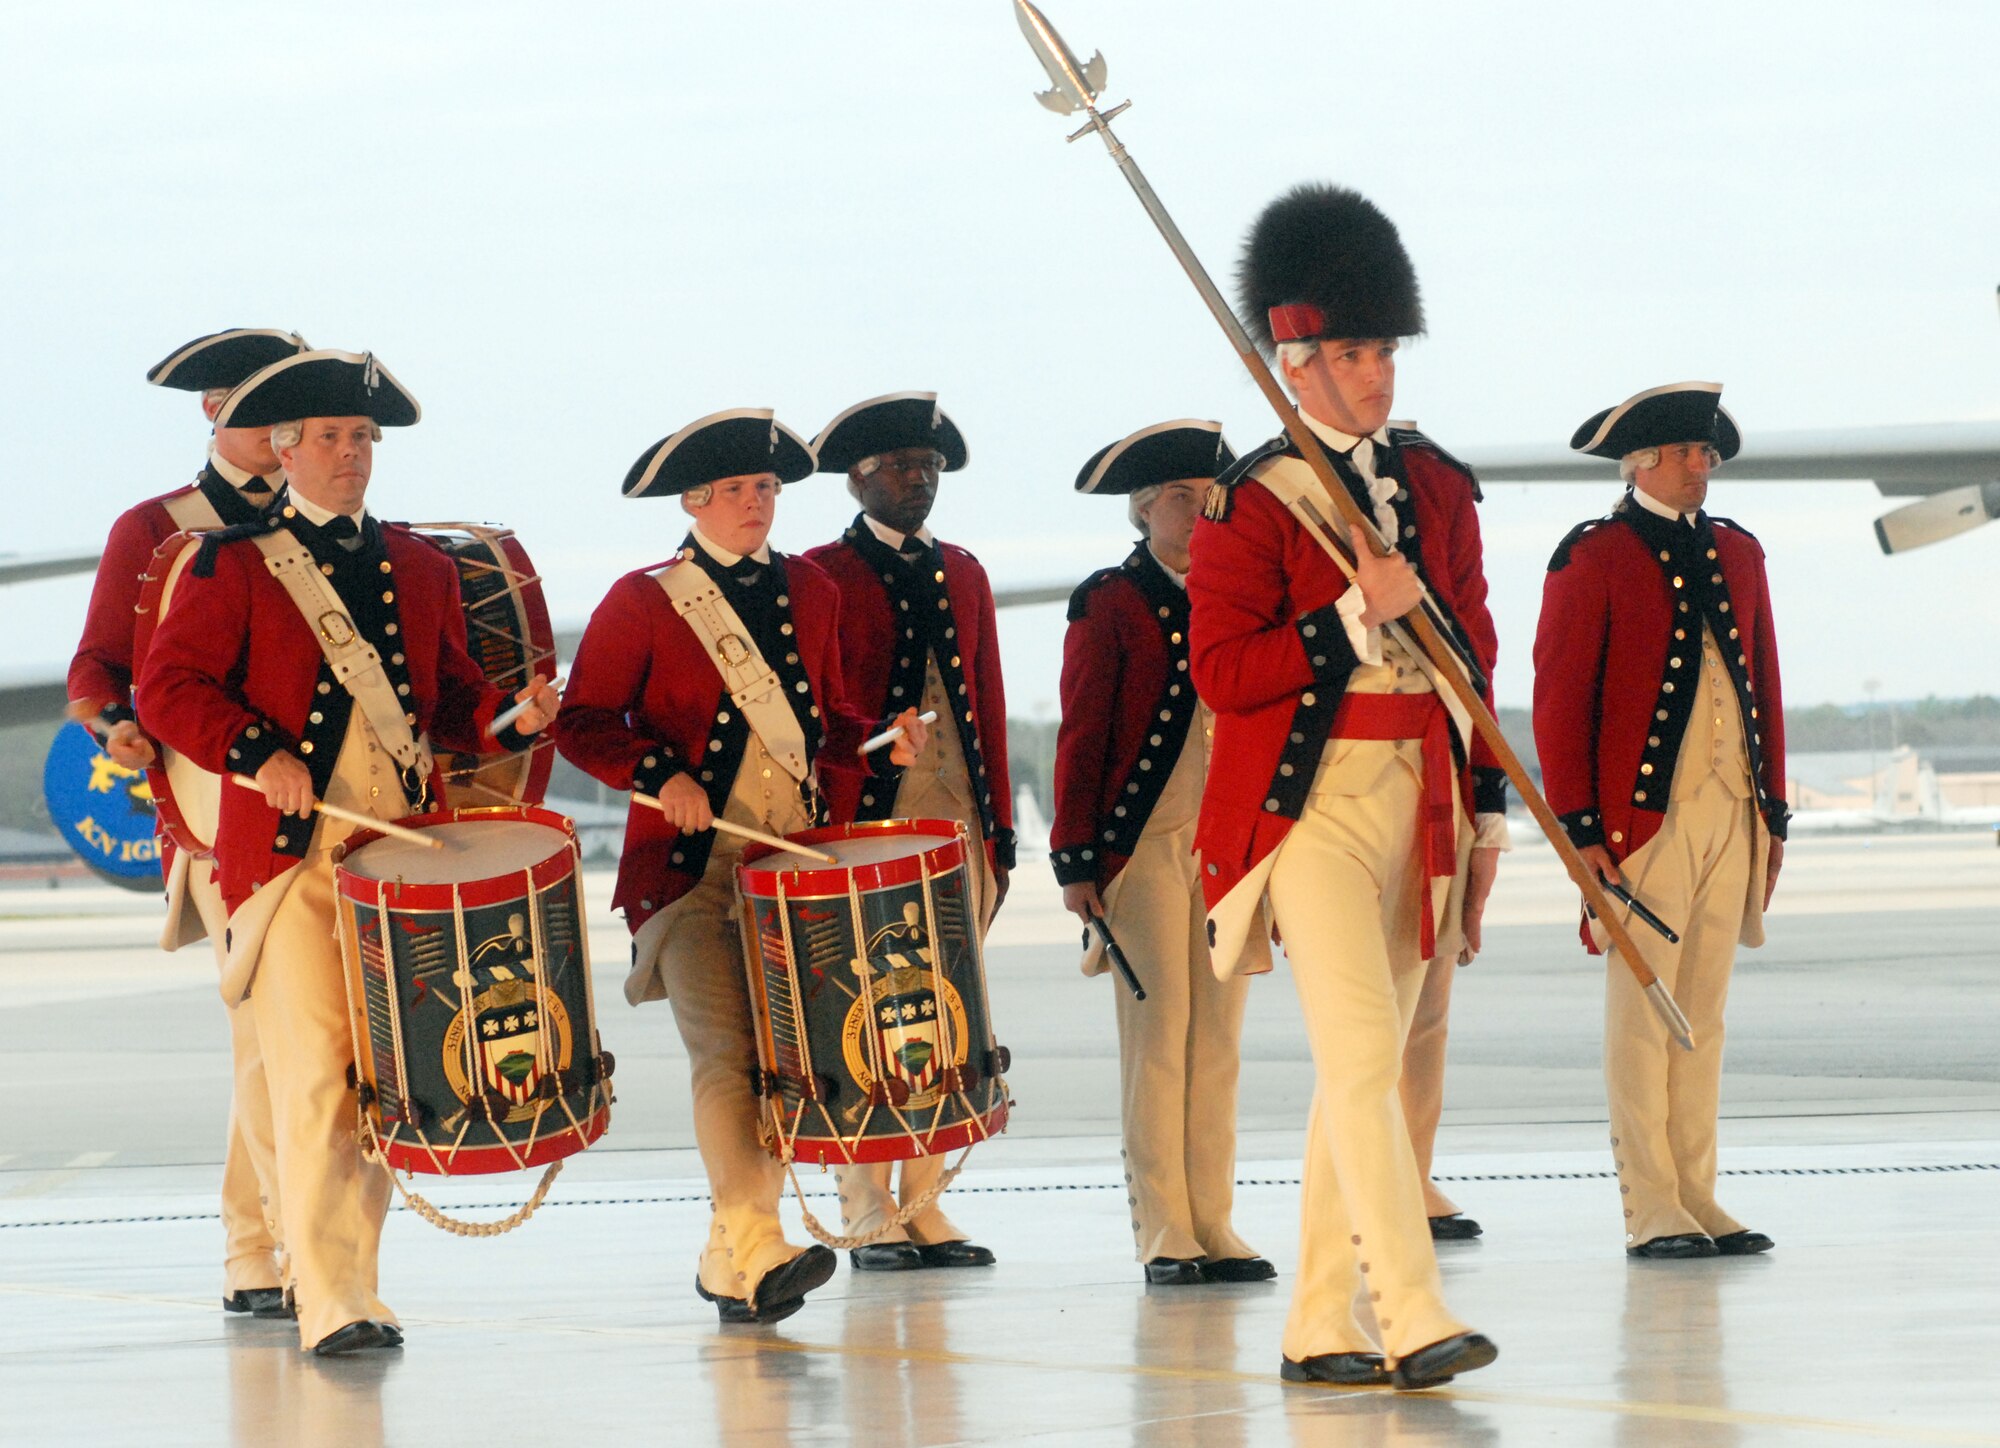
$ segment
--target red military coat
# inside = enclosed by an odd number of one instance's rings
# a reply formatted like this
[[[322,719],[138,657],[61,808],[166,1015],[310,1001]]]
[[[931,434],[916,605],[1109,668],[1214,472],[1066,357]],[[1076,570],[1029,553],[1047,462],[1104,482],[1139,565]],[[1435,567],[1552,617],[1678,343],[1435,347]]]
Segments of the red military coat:
[[[1210,911],[1276,848],[1302,813],[1349,676],[1358,663],[1335,604],[1349,586],[1347,578],[1258,476],[1297,453],[1282,439],[1245,457],[1219,482],[1193,536],[1189,585],[1193,678],[1202,698],[1216,714],[1214,741],[1196,843],[1203,860],[1203,890]],[[1488,607],[1474,476],[1418,432],[1394,430],[1394,450],[1377,468],[1400,468],[1405,483],[1394,502],[1402,532],[1398,547],[1415,564],[1490,680],[1498,643]],[[1474,740],[1471,756],[1478,812],[1504,810],[1504,777],[1483,741]]]
[[[257,512],[210,464],[189,484],[132,506],[114,521],[96,572],[82,637],[68,671],[69,700],[91,706],[89,713],[102,714],[112,722],[132,717],[131,693],[134,682],[135,611],[152,556],[161,543],[181,529],[167,510],[167,503],[200,492],[224,525],[248,522]]]
[[[1061,680],[1061,714],[1054,775],[1055,813],[1050,842],[1050,861],[1060,884],[1092,883],[1102,892],[1127,864],[1187,741],[1198,702],[1188,663],[1189,602],[1186,590],[1169,577],[1142,540],[1120,567],[1100,570],[1080,585],[1070,601]]]
[[[729,702],[721,675],[691,627],[677,614],[655,574],[657,567],[621,577],[593,613],[572,664],[554,737],[563,756],[611,788],[653,794],[674,774],[693,773],[719,814],[747,746],[747,726]],[[810,561],[772,552],[773,565],[782,573],[783,622],[797,648],[766,659],[788,685],[805,680],[826,735],[822,741],[806,730],[808,751],[817,753],[823,770],[830,756],[853,757],[872,723],[849,707],[841,687],[840,642],[835,623],[841,600],[832,580]],[[657,809],[631,804],[613,902],[635,934],[645,920],[693,888],[704,872],[713,833],[683,838]],[[678,556],[660,567],[697,566]],[[886,769],[889,750],[870,755]]]
[[[830,575],[840,591],[839,630],[843,690],[854,706],[870,716],[889,717],[919,703],[925,679],[926,655],[923,627],[908,616],[930,621],[936,661],[947,692],[965,701],[953,718],[932,727],[955,727],[978,802],[990,864],[1011,870],[1015,857],[1005,706],[993,594],[985,570],[969,551],[948,543],[935,544],[942,565],[926,577],[907,565],[857,517],[840,540],[817,547],[803,555]],[[835,754],[823,766],[822,781],[836,819],[887,819],[893,807],[893,792],[864,790],[865,772],[850,755]]]
[[[141,667],[137,701],[143,728],[206,771],[252,775],[280,749],[297,753],[313,772],[315,794],[323,796],[344,736],[349,706],[330,679],[315,633],[282,585],[269,574],[255,541],[243,536],[216,545],[212,534],[213,575],[203,577],[201,559],[182,573],[172,607],[157,627]],[[394,624],[384,664],[393,682],[409,684],[405,700],[414,731],[442,749],[477,752],[492,719],[506,701],[468,656],[457,569],[438,549],[398,524],[378,526],[385,569],[375,575],[396,598],[372,610],[354,607],[355,622],[373,642],[378,625]],[[233,913],[257,887],[293,866],[306,852],[313,829],[271,808],[257,791],[224,785],[215,851],[220,892]],[[433,777],[430,788],[441,797],[442,779]]]
[[[1738,697],[1760,810],[1774,835],[1785,835],[1783,711],[1778,663],[1763,552],[1754,537],[1731,522],[1700,515],[1695,529],[1627,502],[1607,518],[1582,525],[1565,538],[1550,562],[1535,646],[1534,727],[1546,798],[1577,846],[1605,845],[1616,860],[1630,855],[1658,833],[1671,795],[1672,773],[1698,691],[1703,619],[1711,627]]]

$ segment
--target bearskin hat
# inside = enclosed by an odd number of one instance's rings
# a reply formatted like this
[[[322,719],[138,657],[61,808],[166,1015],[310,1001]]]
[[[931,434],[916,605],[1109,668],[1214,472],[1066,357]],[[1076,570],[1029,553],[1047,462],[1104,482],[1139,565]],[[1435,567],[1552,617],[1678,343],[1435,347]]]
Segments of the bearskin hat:
[[[1322,183],[1297,185],[1265,208],[1247,235],[1236,274],[1240,320],[1265,354],[1273,355],[1277,341],[1309,338],[1388,338],[1421,335],[1426,329],[1417,277],[1394,223],[1376,206],[1354,190]],[[1274,328],[1273,308],[1286,308]]]

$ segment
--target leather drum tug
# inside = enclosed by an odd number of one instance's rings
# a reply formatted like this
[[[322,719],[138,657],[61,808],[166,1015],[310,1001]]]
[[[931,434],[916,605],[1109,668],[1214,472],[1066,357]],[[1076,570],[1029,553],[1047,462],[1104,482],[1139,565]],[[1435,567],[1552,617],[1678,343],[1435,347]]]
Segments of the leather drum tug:
[[[539,574],[512,530],[485,524],[450,522],[412,525],[413,530],[449,557],[457,568],[469,654],[491,684],[511,696],[528,684],[536,672],[553,679],[558,654]],[[554,761],[553,738],[544,730],[523,750],[440,756],[447,805],[466,808],[543,802]]]
[[[544,808],[454,809],[407,818],[399,824],[445,842],[440,850],[364,829],[336,848],[337,926],[347,980],[364,1142],[390,1169],[448,1175],[488,1173],[555,1163],[598,1140],[610,1123],[612,1058],[601,1049],[595,1020],[574,824]]]
[[[781,1160],[840,1164],[907,1159],[964,1148],[1004,1130],[1010,1104],[1004,1079],[1009,1053],[994,1043],[978,926],[981,915],[964,830],[956,821],[923,819],[867,822],[809,830],[787,838],[834,855],[838,865],[785,869],[800,857],[753,844],[736,870],[748,981],[760,1057],[750,1065],[763,1106],[765,1144]]]

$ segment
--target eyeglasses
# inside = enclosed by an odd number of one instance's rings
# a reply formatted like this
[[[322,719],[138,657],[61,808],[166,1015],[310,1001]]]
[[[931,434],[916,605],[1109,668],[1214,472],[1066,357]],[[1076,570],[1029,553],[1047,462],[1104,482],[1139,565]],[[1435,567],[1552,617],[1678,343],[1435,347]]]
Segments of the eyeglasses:
[[[933,452],[900,458],[886,455],[878,457],[878,467],[879,471],[903,474],[920,474],[935,477],[940,474],[945,460],[942,454]]]

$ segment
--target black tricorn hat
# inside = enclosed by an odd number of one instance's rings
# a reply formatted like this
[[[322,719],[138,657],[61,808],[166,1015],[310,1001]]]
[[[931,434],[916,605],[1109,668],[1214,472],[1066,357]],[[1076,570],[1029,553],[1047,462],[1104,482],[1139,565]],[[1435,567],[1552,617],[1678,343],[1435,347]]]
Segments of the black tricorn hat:
[[[1393,338],[1423,334],[1426,327],[1416,273],[1392,220],[1356,191],[1322,183],[1306,183],[1293,188],[1266,207],[1248,233],[1237,269],[1238,312],[1243,325],[1267,356],[1274,352],[1276,342],[1314,338]]]
[[[785,484],[799,481],[815,472],[816,458],[810,443],[775,419],[772,409],[730,409],[702,417],[645,450],[628,471],[621,491],[630,498],[670,496],[729,477],[774,473]]]
[[[1097,451],[1083,466],[1074,482],[1077,492],[1089,494],[1123,495],[1157,484],[1192,478],[1212,479],[1236,460],[1234,454],[1222,437],[1220,422],[1181,418],[1143,428]]]
[[[1569,444],[1574,451],[1615,460],[1642,449],[1689,442],[1711,442],[1725,461],[1737,454],[1741,444],[1741,434],[1731,415],[1720,406],[1721,383],[1697,382],[1668,384],[1643,391],[1619,404],[1594,414],[1577,429]]]
[[[265,366],[308,349],[306,341],[297,333],[270,329],[234,328],[190,340],[147,371],[146,380],[153,385],[198,392],[218,387],[233,388]]]
[[[214,420],[218,427],[261,427],[313,417],[367,416],[382,427],[409,426],[419,421],[422,413],[416,400],[371,353],[357,354],[333,349],[297,352],[265,367],[236,387],[223,403]]]
[[[954,422],[938,406],[935,392],[912,392],[892,393],[855,404],[835,417],[812,442],[820,471],[846,473],[864,459],[903,448],[930,446],[945,457],[943,471],[954,471],[966,466],[969,455],[965,440]]]

